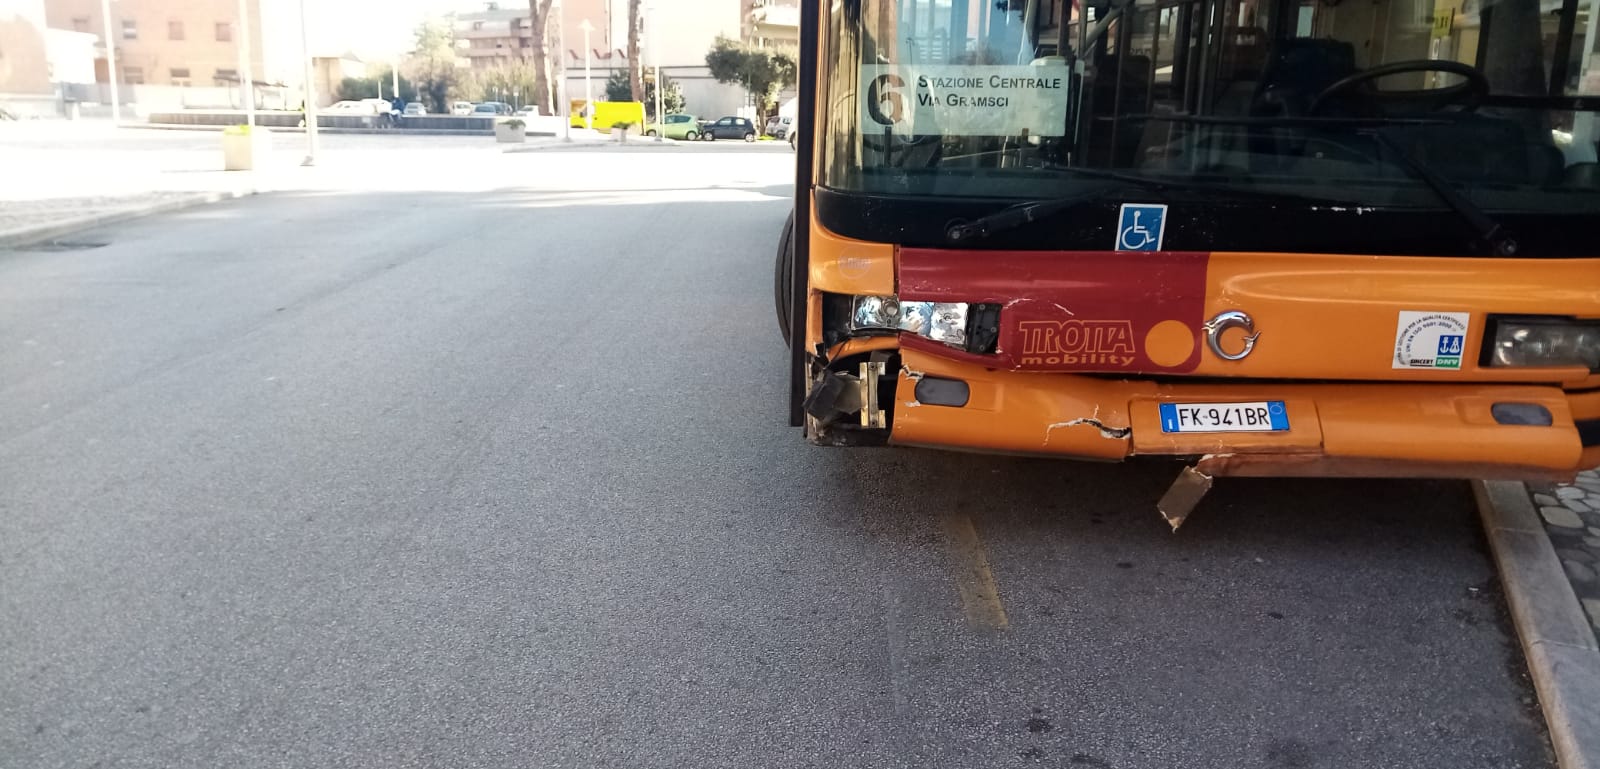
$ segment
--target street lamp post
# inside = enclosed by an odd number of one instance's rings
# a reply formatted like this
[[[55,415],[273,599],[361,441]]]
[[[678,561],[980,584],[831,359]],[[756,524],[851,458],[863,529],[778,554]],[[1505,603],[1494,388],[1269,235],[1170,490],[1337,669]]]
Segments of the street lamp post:
[[[239,28],[241,39],[238,47],[240,62],[239,70],[241,79],[241,97],[246,113],[246,125],[253,129],[255,122],[255,112],[250,40],[251,31],[249,22],[247,0],[238,0]]]
[[[562,117],[564,141],[570,142],[570,100],[567,93],[565,70],[565,58],[564,17],[561,0],[554,0],[554,15],[556,22],[557,42],[555,60],[560,66],[553,69],[552,75],[556,80],[556,95],[560,104],[552,105],[553,111]]]
[[[585,18],[580,26],[584,34],[585,91],[585,124],[589,130],[593,130],[593,117],[594,111],[593,107],[592,84],[591,55],[590,35],[594,30],[594,26]]]
[[[301,37],[305,69],[304,104],[303,103],[307,143],[307,154],[301,165],[309,167],[316,165],[317,155],[317,141],[318,133],[314,62],[309,45],[308,24],[306,12],[306,0],[300,0],[301,28]]]
[[[664,141],[665,126],[663,111],[663,97],[664,83],[661,76],[659,42],[654,28],[655,16],[655,3],[651,3],[647,8],[649,43],[650,56],[654,65],[655,85],[655,122],[657,126],[655,141],[659,143]]]
[[[113,40],[110,6],[110,0],[101,0],[101,5],[103,17],[103,30],[107,64],[109,92],[111,103],[112,116],[114,125],[120,123],[120,103],[118,85],[118,75],[115,58],[115,44]]]

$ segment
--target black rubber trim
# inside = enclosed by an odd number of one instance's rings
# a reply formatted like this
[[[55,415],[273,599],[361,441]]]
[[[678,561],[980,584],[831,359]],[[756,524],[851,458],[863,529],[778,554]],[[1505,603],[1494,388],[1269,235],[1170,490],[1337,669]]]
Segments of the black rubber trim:
[[[799,131],[796,147],[794,205],[794,248],[791,313],[789,422],[792,427],[804,425],[803,405],[806,383],[807,296],[809,289],[809,240],[811,216],[811,175],[817,133],[815,110],[821,17],[825,3],[808,2],[803,4],[800,16],[800,39],[797,78],[798,100],[796,122],[792,130]]]
[[[1191,197],[1170,201],[1163,248],[1170,251],[1393,255],[1397,256],[1484,257],[1476,233],[1453,214],[1437,210],[1363,209],[1361,216],[1337,207],[1260,203],[1217,203]],[[911,247],[951,248],[946,235],[950,221],[968,221],[996,212],[1017,201],[974,198],[913,196],[848,192],[816,187],[816,217],[823,227],[844,237]],[[1119,205],[1125,202],[1158,202],[1160,195],[1118,197],[1083,205],[1040,222],[960,244],[962,249],[1098,251],[1113,250]],[[1600,253],[1591,233],[1600,229],[1600,212],[1492,214],[1507,229],[1518,233],[1518,258],[1596,258]]]
[[[1576,420],[1574,424],[1577,429],[1581,445],[1586,448],[1600,445],[1600,419],[1590,419],[1586,420]]]

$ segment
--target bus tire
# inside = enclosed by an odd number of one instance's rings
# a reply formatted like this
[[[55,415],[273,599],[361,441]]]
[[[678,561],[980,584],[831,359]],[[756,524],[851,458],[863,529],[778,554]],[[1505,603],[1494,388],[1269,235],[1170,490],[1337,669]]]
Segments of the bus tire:
[[[786,345],[790,344],[792,335],[791,322],[792,309],[795,217],[792,210],[783,226],[779,240],[775,262],[775,305],[779,331]]]

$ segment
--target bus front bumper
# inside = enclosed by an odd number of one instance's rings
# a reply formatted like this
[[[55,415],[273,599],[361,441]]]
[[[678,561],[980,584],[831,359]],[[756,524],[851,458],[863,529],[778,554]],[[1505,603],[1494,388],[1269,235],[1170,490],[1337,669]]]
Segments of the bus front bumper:
[[[1487,384],[1391,383],[1178,383],[1102,377],[995,370],[902,348],[902,365],[895,393],[890,441],[897,444],[1117,461],[1142,454],[1194,459],[1194,469],[1209,476],[1284,476],[1458,478],[1526,480],[1569,480],[1578,470],[1600,464],[1600,391],[1573,395],[1553,386]],[[1258,401],[1283,402],[1289,429],[1275,432],[1164,432],[1160,404],[1238,403]],[[918,385],[923,379],[964,381],[967,394],[963,405],[936,405],[917,401]],[[1505,424],[1493,413],[1496,404],[1515,404],[1519,412],[1549,413],[1549,424]]]

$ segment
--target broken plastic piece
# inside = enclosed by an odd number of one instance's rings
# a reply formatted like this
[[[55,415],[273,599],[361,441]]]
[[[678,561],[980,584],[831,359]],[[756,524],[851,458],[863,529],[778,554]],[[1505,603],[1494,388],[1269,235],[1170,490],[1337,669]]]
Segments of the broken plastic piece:
[[[824,372],[814,384],[803,405],[805,412],[824,425],[831,424],[846,416],[862,410],[862,396],[859,380],[850,376],[832,372]]]
[[[1175,532],[1182,524],[1211,488],[1213,481],[1212,476],[1203,473],[1192,467],[1186,467],[1163,496],[1157,503],[1157,509]]]

